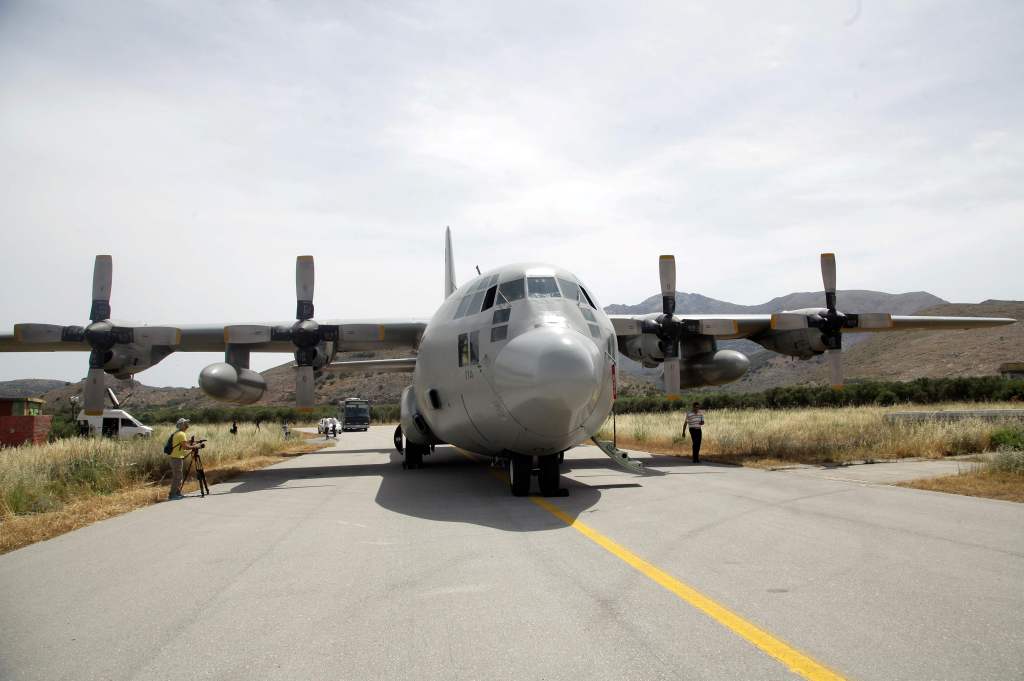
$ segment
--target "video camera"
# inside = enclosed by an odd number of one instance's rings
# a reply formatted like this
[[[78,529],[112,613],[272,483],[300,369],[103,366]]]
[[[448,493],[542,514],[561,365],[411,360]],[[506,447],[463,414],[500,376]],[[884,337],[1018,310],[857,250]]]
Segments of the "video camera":
[[[190,439],[190,445],[191,445],[198,449],[206,448],[207,439],[196,440],[194,435]]]

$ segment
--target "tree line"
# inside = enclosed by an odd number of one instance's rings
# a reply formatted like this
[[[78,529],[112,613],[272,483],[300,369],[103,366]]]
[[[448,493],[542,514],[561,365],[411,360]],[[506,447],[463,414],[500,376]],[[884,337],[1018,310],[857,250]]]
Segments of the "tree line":
[[[949,402],[1024,401],[1024,380],[1009,380],[999,377],[959,377],[938,379],[924,378],[904,382],[868,381],[847,384],[841,391],[820,385],[805,385],[773,388],[762,392],[736,393],[703,389],[683,393],[679,400],[669,400],[663,396],[653,395],[620,398],[616,401],[615,412],[622,413],[675,411],[687,409],[696,401],[705,408],[718,409],[788,408],[861,406],[922,405]]]

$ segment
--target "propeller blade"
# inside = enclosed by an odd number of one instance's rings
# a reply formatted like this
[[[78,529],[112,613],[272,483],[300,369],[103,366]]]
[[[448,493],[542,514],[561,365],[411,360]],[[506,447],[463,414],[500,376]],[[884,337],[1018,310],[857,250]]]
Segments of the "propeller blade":
[[[667,399],[678,399],[680,396],[680,362],[679,358],[668,358],[663,363],[663,376],[666,395]]]
[[[835,255],[831,253],[823,253],[820,257],[822,277],[825,292],[826,302],[826,307],[832,317],[836,311],[836,285],[837,280]]]
[[[296,391],[295,391],[297,407],[301,410],[311,410],[314,405],[314,371],[312,366],[296,366]]]
[[[95,256],[92,289],[92,304],[90,315],[91,321],[99,321],[110,318],[110,307],[109,303],[112,284],[112,257],[108,255],[99,255]]]
[[[272,338],[272,327],[257,325],[233,325],[224,327],[224,337],[226,342],[234,344],[259,343],[263,343],[270,342]]]
[[[90,368],[86,380],[84,388],[84,407],[86,415],[95,416],[101,416],[103,412],[106,394],[105,388],[104,373],[103,368]]]
[[[893,328],[893,323],[892,316],[887,313],[862,313],[857,316],[857,323],[856,328],[867,329],[878,329]]]
[[[151,346],[157,345],[166,346],[173,346],[180,345],[181,339],[181,333],[180,329],[173,327],[133,327],[133,338],[135,342]]]
[[[661,290],[663,301],[663,313],[667,315],[673,315],[675,311],[676,277],[676,267],[674,255],[661,255],[659,259],[659,271]]]
[[[829,365],[830,375],[830,379],[832,387],[840,390],[843,386],[842,353],[841,349],[826,350],[826,359]]]
[[[837,279],[836,270],[836,261],[834,253],[823,253],[821,256],[821,267],[822,277],[825,293],[836,293],[836,283]]]
[[[771,329],[779,331],[805,329],[809,327],[807,316],[803,314],[793,313],[777,313],[771,315],[771,320],[770,325]]]
[[[28,323],[16,324],[14,327],[14,336],[16,341],[30,344],[33,343],[44,343],[57,342],[61,341],[64,327],[59,325]]]
[[[315,273],[313,256],[309,255],[297,256],[296,263],[296,279],[297,319],[302,320],[313,318],[313,306]]]

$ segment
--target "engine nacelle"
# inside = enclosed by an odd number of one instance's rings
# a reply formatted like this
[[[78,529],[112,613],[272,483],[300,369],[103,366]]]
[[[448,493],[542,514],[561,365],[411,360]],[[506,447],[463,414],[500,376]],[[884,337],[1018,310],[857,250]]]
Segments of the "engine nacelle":
[[[400,422],[403,433],[409,441],[418,444],[441,444],[440,440],[436,437],[423,417],[416,402],[416,394],[413,386],[407,386],[402,393],[400,401]]]
[[[251,404],[257,402],[263,395],[267,387],[266,382],[262,375],[249,369],[238,369],[230,364],[221,362],[209,365],[202,370],[199,377],[199,384],[204,393],[216,400],[244,404]]]
[[[644,333],[644,334],[628,337],[620,345],[620,350],[624,355],[648,368],[658,367],[664,357],[658,337],[653,334]]]
[[[769,331],[752,339],[766,349],[785,355],[805,359],[824,353],[826,348],[822,340],[821,332],[814,328],[780,331]]]
[[[739,379],[746,373],[750,365],[749,359],[743,353],[733,350],[719,350],[715,352],[705,353],[684,358],[680,364],[680,373],[681,387],[697,387],[713,385],[722,385]]]

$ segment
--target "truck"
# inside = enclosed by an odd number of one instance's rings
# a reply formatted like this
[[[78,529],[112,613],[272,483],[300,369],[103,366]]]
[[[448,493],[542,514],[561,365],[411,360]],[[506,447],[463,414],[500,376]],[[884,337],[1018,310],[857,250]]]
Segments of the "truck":
[[[370,402],[366,399],[351,397],[339,403],[339,415],[341,423],[341,427],[343,431],[366,431],[370,424]]]
[[[79,432],[84,435],[95,433],[108,437],[120,439],[129,439],[139,437],[151,437],[154,430],[150,427],[142,424],[124,409],[104,409],[102,415],[86,415],[84,410],[80,411],[77,418]]]

